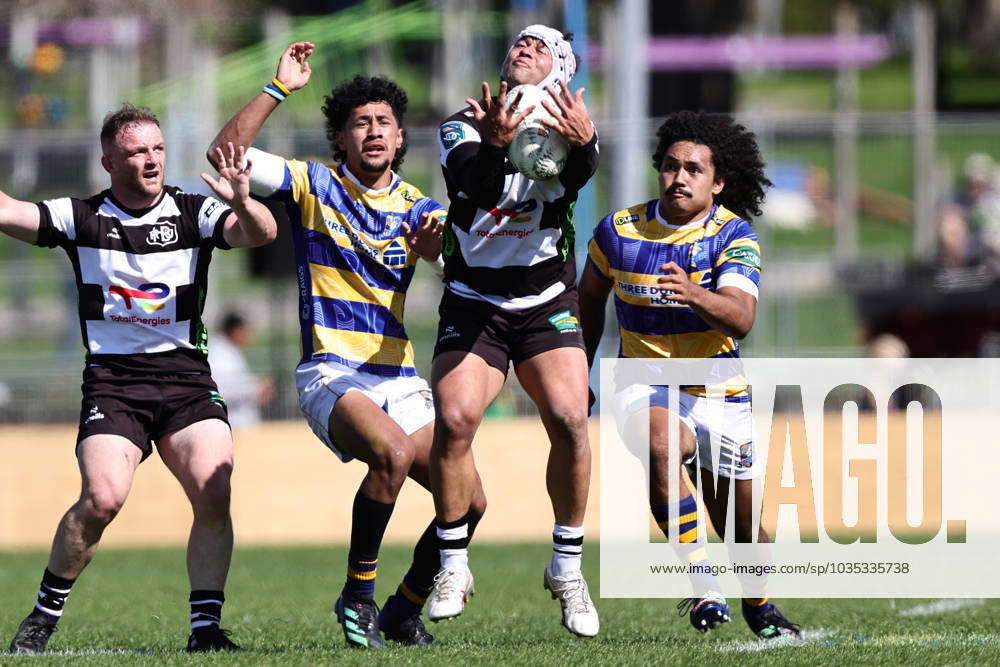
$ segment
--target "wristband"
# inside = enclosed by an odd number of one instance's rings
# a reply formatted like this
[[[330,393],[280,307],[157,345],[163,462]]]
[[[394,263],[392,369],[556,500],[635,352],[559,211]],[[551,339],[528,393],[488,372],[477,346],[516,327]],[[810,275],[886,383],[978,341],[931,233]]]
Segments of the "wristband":
[[[285,100],[291,93],[277,78],[273,78],[262,90],[262,92],[271,96],[276,99],[279,103]]]

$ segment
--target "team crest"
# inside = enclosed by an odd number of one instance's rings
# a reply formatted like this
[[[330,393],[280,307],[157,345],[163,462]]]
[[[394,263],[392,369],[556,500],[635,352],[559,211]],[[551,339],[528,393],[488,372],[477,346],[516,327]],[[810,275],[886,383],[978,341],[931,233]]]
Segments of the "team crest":
[[[397,241],[393,241],[382,253],[382,263],[389,268],[401,268],[406,265],[407,257],[407,250]]]
[[[149,245],[166,246],[175,243],[178,239],[177,227],[175,223],[171,222],[160,222],[153,226],[148,233],[146,241]]]
[[[449,150],[465,138],[465,132],[462,124],[456,121],[452,121],[442,125],[440,129],[440,137],[442,144],[446,150]]]
[[[402,216],[395,214],[387,214],[385,222],[385,231],[391,233],[396,231],[400,226],[402,222]]]
[[[753,441],[745,443],[739,445],[739,460],[737,464],[737,468],[747,469],[751,467],[753,463]]]

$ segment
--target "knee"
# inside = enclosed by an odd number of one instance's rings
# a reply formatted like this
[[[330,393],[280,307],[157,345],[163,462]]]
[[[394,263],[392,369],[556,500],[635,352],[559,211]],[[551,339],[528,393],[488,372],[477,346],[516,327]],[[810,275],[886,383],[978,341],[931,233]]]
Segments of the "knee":
[[[125,495],[109,488],[89,489],[77,505],[79,515],[82,521],[86,524],[94,526],[106,526],[115,518],[125,503]]]
[[[386,483],[399,488],[409,473],[415,457],[415,443],[408,437],[402,437],[398,440],[390,443],[385,447],[381,448],[372,458],[369,465],[372,474],[381,477]]]
[[[446,455],[464,452],[469,448],[482,417],[476,410],[463,406],[456,406],[443,409],[438,416],[435,425],[435,449]]]
[[[677,453],[678,459],[674,462],[671,453],[671,443],[669,438],[666,433],[651,430],[649,435],[650,441],[650,458],[655,461],[679,465],[684,461],[689,459],[695,452],[695,443],[687,438],[681,437],[677,447]]]
[[[585,406],[571,405],[557,407],[553,409],[549,421],[562,439],[587,446],[587,411]]]
[[[206,479],[197,482],[197,490],[191,497],[194,513],[200,520],[225,520],[229,514],[231,495],[231,466],[220,466],[213,475]]]

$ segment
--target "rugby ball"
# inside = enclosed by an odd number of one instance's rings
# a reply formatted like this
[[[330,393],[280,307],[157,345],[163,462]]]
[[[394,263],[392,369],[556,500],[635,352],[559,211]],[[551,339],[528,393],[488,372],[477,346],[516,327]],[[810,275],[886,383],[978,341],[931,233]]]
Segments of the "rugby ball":
[[[543,89],[531,84],[521,84],[507,92],[507,103],[515,111],[533,106],[533,111],[521,121],[515,130],[514,136],[508,151],[509,158],[516,170],[533,180],[547,180],[559,174],[564,167],[569,147],[564,137],[554,130],[542,124],[541,119],[552,117],[541,103],[542,99],[551,99]],[[522,98],[517,106],[513,106],[520,94]]]

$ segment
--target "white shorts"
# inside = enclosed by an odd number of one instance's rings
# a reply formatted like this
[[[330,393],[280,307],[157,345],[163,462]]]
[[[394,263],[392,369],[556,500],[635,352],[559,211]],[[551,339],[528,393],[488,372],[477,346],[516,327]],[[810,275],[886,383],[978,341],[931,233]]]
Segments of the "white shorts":
[[[696,455],[700,467],[732,479],[752,479],[763,473],[754,456],[752,411],[750,400],[736,401],[694,396],[684,392],[678,392],[679,421],[692,431],[696,438]],[[615,413],[619,434],[625,439],[625,424],[631,416],[647,407],[659,406],[669,409],[669,392],[665,386],[632,385],[617,393],[615,399]],[[694,464],[695,454],[684,463],[690,465]],[[712,453],[716,442],[719,449],[717,454]]]
[[[362,372],[333,362],[309,361],[299,365],[296,370],[296,377],[300,408],[312,430],[342,461],[350,461],[354,458],[338,449],[328,431],[329,418],[337,399],[351,391],[358,391],[382,408],[400,427],[408,436],[434,420],[434,409],[431,391],[426,381],[419,377],[385,377]]]

